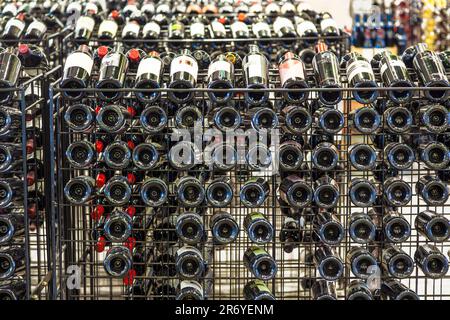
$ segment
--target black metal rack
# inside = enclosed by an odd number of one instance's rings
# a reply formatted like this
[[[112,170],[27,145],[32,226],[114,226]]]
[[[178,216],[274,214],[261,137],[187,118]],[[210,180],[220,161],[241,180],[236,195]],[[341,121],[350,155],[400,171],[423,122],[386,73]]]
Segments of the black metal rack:
[[[96,169],[78,171],[70,167],[65,156],[65,150],[71,142],[87,139],[95,139],[98,135],[97,123],[91,133],[73,133],[64,120],[65,109],[73,103],[62,97],[56,82],[50,90],[55,102],[49,109],[55,112],[56,170],[58,177],[54,195],[55,208],[58,221],[55,226],[60,257],[58,275],[58,298],[87,300],[108,299],[175,299],[175,290],[178,280],[173,271],[174,262],[166,260],[155,261],[153,256],[158,256],[158,241],[153,238],[153,231],[170,209],[184,212],[174,203],[155,209],[143,208],[144,221],[149,220],[149,228],[144,228],[145,240],[137,243],[149,251],[147,263],[136,263],[134,267],[144,267],[144,275],[137,275],[132,282],[107,276],[102,264],[106,252],[96,252],[97,241],[90,236],[96,225],[90,216],[94,208],[92,201],[84,205],[75,206],[66,200],[63,193],[64,186],[72,178],[82,175],[96,176]],[[291,253],[285,253],[279,237],[285,216],[282,209],[289,209],[277,201],[277,190],[281,181],[280,175],[251,169],[245,165],[240,165],[225,173],[233,181],[234,199],[226,208],[215,208],[205,203],[193,209],[202,213],[202,217],[209,241],[200,247],[204,258],[208,260],[208,271],[200,281],[207,299],[243,299],[243,286],[254,278],[246,269],[242,261],[243,252],[252,245],[244,230],[243,221],[248,213],[255,211],[265,214],[274,228],[274,240],[262,246],[278,263],[278,272],[275,278],[266,282],[270,290],[277,299],[310,299],[314,298],[307,283],[320,278],[317,268],[305,259],[305,251],[313,252],[319,243],[312,240],[300,242],[299,247]],[[344,227],[345,235],[336,249],[341,259],[345,262],[346,256],[352,246],[358,246],[351,239],[348,233],[349,219],[352,212],[369,210],[353,206],[348,192],[351,179],[357,177],[370,178],[371,172],[353,170],[348,155],[348,146],[357,143],[371,144],[370,136],[355,131],[347,119],[352,110],[361,106],[353,103],[352,93],[358,89],[348,88],[344,71],[341,76],[344,88],[335,90],[343,92],[343,102],[336,107],[345,115],[345,125],[341,132],[335,135],[339,156],[338,169],[334,171],[340,192],[340,199],[335,209],[336,215]],[[412,167],[401,171],[398,177],[412,185],[412,201],[398,209],[412,227],[411,236],[399,246],[413,258],[416,247],[427,242],[415,229],[414,222],[417,213],[427,208],[446,215],[449,203],[436,207],[427,207],[414,191],[414,184],[418,178],[428,173],[435,174],[417,160]],[[446,299],[450,297],[449,286],[450,274],[435,280],[428,278],[416,267],[413,274],[401,282],[418,294],[421,299]],[[232,214],[240,226],[239,237],[225,248],[220,250],[211,244],[211,232],[208,224],[211,216],[219,210],[224,210]],[[253,209],[243,206],[239,199],[239,192],[247,176],[262,176],[270,184],[270,193],[263,205]],[[278,113],[282,97],[277,70],[270,69],[270,88],[258,91],[269,91],[273,109]],[[207,105],[209,91],[206,87],[204,70],[199,73],[197,88],[183,91],[194,91],[196,101],[202,106]],[[339,299],[345,299],[350,281],[357,279],[346,264],[344,274],[335,283]],[[66,268],[74,265],[81,267],[81,287],[73,290],[67,289],[65,285],[68,279]],[[414,90],[414,98],[410,105],[425,99],[423,93],[426,88],[418,86],[414,88],[377,88],[381,95],[377,102],[387,101],[385,93],[391,90]],[[309,109],[317,98],[317,93],[326,89],[317,88],[314,81],[310,80],[310,88],[296,91],[309,91],[310,97],[304,105]],[[149,293],[143,295],[130,293],[131,285],[142,281],[150,285]],[[91,79],[91,87],[84,90],[86,94],[85,101],[92,103],[96,102],[95,73]],[[174,169],[158,169],[146,174],[159,176],[170,181]],[[136,89],[124,88],[117,90],[125,94],[120,102],[127,106]],[[234,101],[237,105],[243,100],[242,93],[256,90],[236,87]],[[140,135],[142,131],[136,115],[128,132]],[[384,245],[385,241],[376,241],[362,247],[371,248]],[[172,247],[169,252],[181,245],[181,241],[171,242],[166,240],[166,245]],[[161,288],[161,284],[173,286],[173,290],[159,292],[154,288]],[[444,243],[435,245],[447,256],[448,246]],[[420,135],[419,127],[414,124],[408,134]],[[166,93],[176,89],[161,88],[162,101],[166,101]],[[245,104],[240,111],[242,118],[249,117]],[[204,116],[203,132],[211,125]],[[378,133],[387,134],[387,129],[383,123]],[[307,141],[311,138],[311,131],[301,136]],[[378,183],[379,193],[384,194],[383,183]],[[169,131],[175,127],[170,120],[166,127]],[[310,231],[313,226],[307,225],[302,231]],[[307,168],[297,173],[311,173]],[[309,79],[313,79],[312,71],[308,70]],[[209,172],[213,177],[218,173],[213,170]],[[382,154],[377,162],[386,160]],[[167,145],[162,153],[166,153],[170,150]],[[162,267],[167,273],[157,273]],[[243,74],[237,69],[236,78]],[[311,160],[305,161],[311,169]],[[284,125],[281,119],[278,130]],[[435,90],[449,90],[449,88],[438,88]],[[410,70],[411,75],[416,79],[414,72]],[[162,83],[167,83],[167,74]],[[137,170],[135,175],[144,174]],[[248,126],[245,121],[241,128]],[[400,136],[401,142],[406,137]],[[101,191],[97,196],[102,198]]]

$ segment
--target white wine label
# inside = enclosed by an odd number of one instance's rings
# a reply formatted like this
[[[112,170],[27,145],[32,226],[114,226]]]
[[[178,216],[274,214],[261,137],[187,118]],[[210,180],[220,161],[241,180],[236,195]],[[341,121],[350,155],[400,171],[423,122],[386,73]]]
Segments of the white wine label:
[[[93,59],[86,54],[82,52],[76,52],[69,55],[64,66],[64,71],[65,73],[68,68],[74,67],[78,67],[83,69],[88,72],[89,76],[91,73],[93,65]]]
[[[273,2],[269,4],[268,4],[265,10],[265,13],[268,15],[275,12],[279,12],[280,10],[280,8],[278,4],[274,2]]]
[[[224,25],[221,23],[217,21],[213,21],[212,23],[211,21],[211,27],[213,32],[217,33],[226,34],[226,30]]]
[[[235,35],[239,32],[243,32],[248,34],[249,32],[248,26],[244,23],[240,21],[236,21],[230,26],[232,34]]]
[[[85,12],[93,12],[95,15],[98,11],[98,9],[97,5],[91,2],[87,2],[89,3],[86,3],[85,8]]]
[[[247,70],[249,79],[250,78],[255,77],[259,77],[266,78],[266,74],[263,74],[262,57],[258,55],[253,54],[253,55],[248,56],[248,60],[246,64],[244,66],[244,70]]]
[[[224,71],[230,74],[231,72],[231,65],[229,62],[221,60],[222,61],[218,61],[211,63],[208,69],[208,79],[214,72],[219,71]]]
[[[205,35],[205,27],[203,23],[197,22],[196,23],[192,23],[190,27],[190,34],[193,35],[199,35],[202,37],[206,36]]]
[[[139,77],[143,74],[149,73],[158,75],[159,76],[162,65],[162,62],[158,59],[151,57],[143,59],[140,63],[139,63],[136,75],[136,77]]]
[[[261,4],[257,3],[256,3],[252,5],[249,10],[250,13],[261,13],[263,10],[263,8]]]
[[[144,4],[141,8],[141,11],[145,13],[148,13],[153,14],[155,11],[155,7],[153,3],[148,3]]]
[[[155,32],[155,33],[159,35],[161,30],[160,26],[156,23],[157,22],[152,21],[144,25],[143,32],[144,36],[151,30]]]
[[[349,65],[347,68],[347,72],[348,82],[351,83],[355,76],[362,73],[367,73],[371,74],[371,77],[373,81],[375,79],[372,68],[371,67],[368,61],[358,60]]]
[[[82,16],[77,20],[75,28],[75,32],[77,32],[82,29],[86,29],[92,31],[94,31],[93,30],[95,26],[95,22],[93,18],[86,16]]]
[[[305,36],[305,35],[307,31],[311,31],[317,33],[317,29],[315,25],[310,21],[307,20],[297,25],[297,34],[301,37]]]
[[[289,12],[295,12],[296,10],[295,6],[291,3],[289,2],[287,2],[282,5],[281,10],[282,15],[284,15]]]
[[[181,290],[185,289],[189,289],[192,288],[196,290],[200,293],[203,294],[203,290],[201,286],[197,281],[187,280],[182,280],[180,284],[180,288]]]
[[[139,24],[132,22],[128,22],[123,29],[122,33],[122,37],[129,33],[135,34],[137,37],[139,34],[140,28]]]
[[[27,30],[30,31],[34,29],[38,30],[43,34],[45,33],[47,29],[45,24],[39,21],[34,21],[28,26]]]
[[[390,66],[393,68],[398,67],[406,69],[406,67],[402,60],[391,60]],[[380,74],[383,79],[384,74],[386,71],[388,67],[388,64],[382,64],[380,68]]]
[[[10,19],[7,23],[5,27],[5,30],[10,28],[11,27],[15,27],[19,29],[22,32],[25,27],[25,23],[23,21],[13,18],[15,19]]]
[[[263,22],[258,22],[252,25],[252,30],[253,34],[257,36],[260,32],[264,31],[270,35],[270,27],[267,23]]]
[[[331,27],[332,28],[334,28],[338,30],[338,27],[336,21],[333,19],[329,18],[321,21],[321,28],[322,32]]]
[[[188,73],[196,79],[197,79],[198,71],[198,65],[196,60],[188,56],[179,56],[172,60],[170,70],[170,76],[173,76],[175,73],[180,72],[186,72]]]
[[[162,13],[169,12],[171,11],[169,5],[164,3],[159,5],[158,6],[156,9],[156,13]]]
[[[273,28],[275,33],[279,33],[282,28],[294,29],[293,23],[288,19],[284,17],[277,17],[273,24]]]
[[[82,6],[80,2],[73,2],[69,4],[66,9],[66,13],[69,14],[76,13],[80,13],[82,10]]]
[[[7,3],[3,9],[2,13],[4,14],[9,13],[13,16],[16,16],[17,14],[17,8],[15,4],[9,3],[8,4]]]
[[[128,12],[133,13],[138,11],[138,9],[136,5],[134,4],[130,4],[126,5],[123,9],[123,12]]]
[[[280,76],[281,86],[284,86],[287,80],[294,78],[298,78],[305,79],[305,71],[303,62],[299,60],[294,59],[290,59],[280,64],[279,68],[279,72]]]
[[[106,32],[112,34],[113,39],[116,35],[118,30],[118,26],[116,22],[112,20],[105,20],[100,24],[98,34],[100,35]]]

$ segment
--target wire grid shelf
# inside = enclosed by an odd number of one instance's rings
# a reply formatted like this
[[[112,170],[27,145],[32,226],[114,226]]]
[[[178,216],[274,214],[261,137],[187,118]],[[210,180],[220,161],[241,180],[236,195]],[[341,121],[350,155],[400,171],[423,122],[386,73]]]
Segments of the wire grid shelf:
[[[61,96],[58,86],[51,89],[55,98],[55,127],[57,184],[55,188],[55,208],[58,221],[55,225],[60,259],[58,274],[58,298],[91,300],[104,299],[174,299],[179,281],[175,271],[173,256],[177,248],[182,246],[182,241],[159,241],[153,238],[154,229],[175,233],[174,227],[161,227],[161,223],[166,222],[170,213],[186,212],[173,201],[156,209],[134,206],[142,212],[145,228],[139,227],[136,232],[144,231],[142,241],[137,241],[135,247],[146,253],[144,261],[134,262],[133,267],[140,270],[132,282],[107,276],[103,266],[106,251],[96,252],[97,241],[90,236],[97,226],[91,217],[94,207],[93,202],[77,206],[70,204],[64,196],[63,191],[65,184],[72,178],[84,175],[95,177],[98,169],[75,170],[70,166],[65,156],[65,151],[72,142],[82,140],[94,141],[99,135],[97,123],[91,133],[76,133],[70,130],[64,120],[64,112],[72,103]],[[273,241],[262,246],[277,261],[278,271],[275,278],[267,282],[268,287],[277,299],[314,299],[308,283],[320,278],[317,268],[305,258],[305,251],[314,252],[320,243],[311,239],[300,241],[297,248],[291,253],[285,253],[279,237],[285,218],[286,207],[278,202],[278,187],[282,181],[279,173],[274,175],[254,170],[243,165],[226,172],[233,184],[234,194],[233,201],[224,208],[213,208],[205,202],[192,210],[201,214],[209,239],[199,247],[208,266],[206,274],[199,280],[208,299],[243,299],[243,286],[254,278],[243,264],[243,252],[253,245],[245,232],[243,222],[248,213],[256,211],[265,214],[275,230]],[[342,76],[344,101],[335,107],[345,115],[345,124],[343,130],[335,135],[335,143],[339,151],[338,169],[328,173],[335,178],[339,187],[340,197],[334,212],[345,229],[343,240],[335,247],[338,255],[344,262],[350,249],[359,245],[353,242],[349,235],[348,228],[351,213],[371,209],[354,207],[348,193],[351,180],[356,177],[372,178],[372,172],[353,170],[348,154],[348,148],[353,144],[361,143],[372,144],[370,136],[358,133],[350,126],[349,115],[352,110],[361,106],[354,103],[352,93],[355,89],[347,88],[346,77]],[[413,166],[399,172],[399,177],[412,187],[412,201],[397,209],[409,223],[412,229],[411,237],[398,245],[413,258],[417,247],[428,241],[415,230],[414,221],[419,212],[428,209],[447,215],[449,202],[437,207],[426,206],[416,193],[414,186],[420,176],[436,173],[427,169],[423,163],[415,161]],[[448,299],[450,292],[449,275],[434,280],[426,277],[416,265],[413,275],[400,281],[417,293],[421,299]],[[233,242],[221,250],[212,244],[209,223],[210,217],[215,213],[223,210],[232,214],[240,226],[239,237]],[[270,192],[265,202],[257,208],[245,208],[239,200],[239,192],[246,179],[252,176],[262,176],[270,185]],[[277,113],[282,102],[277,69],[270,69],[270,103]],[[207,120],[208,99],[205,79],[206,71],[202,70],[199,74],[195,97]],[[346,298],[349,283],[356,278],[346,264],[344,273],[335,284],[339,300]],[[132,169],[136,175],[158,176],[167,181],[173,181],[175,175],[185,175],[168,167],[149,172]],[[74,265],[81,267],[81,286],[77,289],[69,289],[66,285],[68,278],[67,267]],[[94,94],[100,90],[94,89],[97,75],[93,73],[90,89],[85,89],[86,96],[83,102],[95,107],[99,103]],[[315,103],[319,90],[313,80],[312,70],[308,70],[310,99],[303,105],[309,108]],[[115,104],[134,105],[133,89],[126,88],[118,90],[124,93],[124,97]],[[242,102],[243,96],[238,94],[234,98],[234,103],[243,107],[239,110],[243,118],[248,117],[248,108]],[[136,114],[127,133],[143,134]],[[416,86],[413,101],[407,107],[424,99],[423,88]],[[381,247],[386,243],[380,238],[369,245],[360,245],[367,248]],[[393,89],[380,87],[381,96],[376,103],[381,103],[387,100],[385,93]],[[219,173],[201,168],[189,172],[190,176],[207,171],[213,177]],[[414,124],[407,135],[420,135],[419,125]],[[174,89],[162,88],[161,106],[165,105],[166,93]],[[441,252],[447,256],[448,244],[437,244]],[[389,131],[383,123],[378,134],[388,135]],[[160,137],[166,133],[149,136],[151,140],[161,141]],[[306,224],[300,231],[311,232],[312,224]],[[301,136],[308,142],[312,135],[311,131]],[[167,126],[167,133],[175,127],[170,120]],[[298,174],[310,174],[311,170],[297,170]],[[387,160],[382,151],[377,162]],[[383,183],[377,183],[381,195],[384,191]],[[212,124],[205,120],[203,124],[204,131]],[[406,141],[407,136],[398,134],[400,141]],[[236,93],[253,90],[237,88]],[[139,199],[139,194],[133,192],[133,199]],[[243,74],[237,70],[236,75],[237,80]],[[144,292],[132,290],[133,286],[140,288]],[[311,160],[303,160],[311,168]],[[170,147],[166,144],[164,152],[169,152]],[[167,73],[162,83],[168,83]],[[173,258],[162,257],[166,252]],[[283,132],[282,120],[278,128]],[[383,273],[382,280],[390,277]],[[378,264],[382,263],[382,257],[378,257]],[[133,74],[128,74],[128,79],[133,79]],[[173,195],[173,189],[169,188],[169,194]],[[96,199],[104,197],[100,192]],[[413,77],[417,82],[414,72],[410,70]],[[382,182],[386,178],[382,172]]]

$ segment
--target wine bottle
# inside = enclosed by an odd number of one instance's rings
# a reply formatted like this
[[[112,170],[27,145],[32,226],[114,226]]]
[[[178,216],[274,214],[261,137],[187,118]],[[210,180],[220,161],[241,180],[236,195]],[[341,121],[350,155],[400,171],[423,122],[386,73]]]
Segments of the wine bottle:
[[[358,207],[370,207],[375,201],[377,194],[377,189],[373,182],[363,178],[355,178],[351,180],[349,188],[349,192],[350,198],[353,204]]]
[[[318,270],[320,275],[324,280],[329,281],[335,281],[341,277],[343,273],[344,266],[342,261],[333,248],[328,246],[319,246],[314,253],[314,263]]]
[[[178,215],[175,227],[178,237],[180,240],[189,245],[196,245],[206,240],[207,234],[203,223],[203,219],[198,213],[192,212],[184,212]]]
[[[145,179],[140,188],[140,195],[143,201],[147,206],[152,207],[158,207],[162,205],[167,201],[168,195],[168,187],[166,183],[162,180],[158,178],[150,177]]]
[[[433,206],[437,206],[444,205],[447,201],[449,197],[449,189],[446,183],[442,182],[439,178],[433,176],[427,175],[419,178],[416,184],[416,192],[428,205]]]
[[[337,44],[340,40],[339,41],[339,37],[341,34],[340,30],[338,27],[336,22],[333,18],[330,13],[325,13],[321,15],[320,28],[322,37],[324,37],[325,43],[328,45],[333,45]]]
[[[313,191],[311,183],[309,183],[300,178],[298,175],[289,175],[281,181],[279,191],[281,199],[291,206],[297,208],[302,208],[306,207],[312,203],[313,197]]]
[[[269,94],[267,91],[259,91],[255,89],[267,89],[269,84],[269,62],[264,54],[260,52],[258,47],[255,45],[249,45],[249,53],[244,58],[242,63],[245,81],[246,88],[253,90],[245,92],[245,101],[251,106],[255,106],[263,104],[268,100]]]
[[[399,87],[400,88],[409,88],[413,89],[414,85],[410,77],[406,66],[401,59],[397,56],[388,51],[384,51],[381,53],[380,66],[380,73],[383,83],[386,87],[393,88]],[[408,103],[412,98],[414,93],[413,90],[391,90],[387,92],[391,101],[395,103],[402,104]]]
[[[275,111],[268,107],[256,107],[249,110],[248,114],[252,128],[258,132],[267,132],[274,129],[278,126],[279,122],[278,116]]]
[[[85,169],[89,168],[93,166],[97,159],[97,154],[94,145],[90,142],[86,140],[82,140],[80,141],[76,141],[70,144],[67,148],[65,153],[68,161],[72,167],[79,169]]]
[[[276,261],[262,248],[256,246],[252,246],[247,249],[244,253],[243,260],[244,264],[248,271],[252,273],[255,278],[266,281],[273,279],[276,275],[278,268]]]
[[[274,233],[274,229],[272,225],[266,217],[262,213],[256,212],[251,212],[245,217],[244,222],[244,227],[249,238],[253,242],[257,244],[265,244],[271,242],[273,239]]]
[[[266,285],[263,281],[259,280],[250,280],[244,287],[243,291],[245,300],[254,301],[275,300],[275,298]]]
[[[310,155],[313,166],[317,169],[321,171],[330,171],[335,169],[338,164],[339,160],[339,152],[334,144],[327,142],[322,142],[315,146]]]
[[[109,179],[104,188],[103,192],[107,201],[113,206],[123,206],[129,203],[132,195],[132,188],[130,185],[130,181],[126,177],[118,175],[114,175],[113,177]]]
[[[400,248],[394,245],[387,245],[382,252],[382,257],[381,264],[384,271],[388,273],[391,277],[399,279],[408,277],[412,274],[414,267],[414,263],[413,259]]]
[[[273,26],[272,25],[276,37],[281,38],[281,42],[284,47],[290,48],[296,41],[296,36],[297,36],[295,27],[291,20],[285,17],[279,16],[274,19]]]
[[[228,206],[231,202],[233,198],[233,189],[231,185],[231,181],[228,177],[224,176],[215,179],[209,183],[206,189],[206,198],[209,204],[210,204],[214,207],[221,208]]]
[[[346,259],[346,263],[349,265],[352,272],[357,278],[364,279],[368,279],[377,266],[377,261],[375,257],[366,249],[362,247],[352,247],[347,253]]]
[[[362,104],[368,104],[372,103],[377,100],[379,93],[378,91],[374,90],[378,87],[376,81],[374,73],[370,64],[363,56],[358,53],[353,52],[348,54],[347,56],[343,58],[344,64],[346,68],[346,72],[349,83],[351,87],[358,89],[352,93],[355,100]]]
[[[176,300],[204,300],[203,288],[199,282],[191,280],[184,280],[179,283],[179,285],[177,289]]]
[[[19,166],[23,164],[22,159],[22,148],[20,144],[12,143],[5,143],[0,144],[0,173],[6,173],[16,170]]]
[[[96,119],[99,129],[107,133],[112,133],[119,134],[124,132],[128,129],[131,124],[131,115],[128,109],[121,105],[111,104],[102,107],[97,111]]]
[[[22,65],[20,60],[14,52],[14,49],[11,47],[0,52],[0,65],[3,66],[0,70],[0,86],[5,89],[17,87],[16,86],[19,78]],[[14,94],[14,90],[8,90],[0,93],[0,103],[5,104],[9,102]]]
[[[143,44],[146,49],[151,50],[155,50],[158,48],[158,44],[156,40],[160,39],[161,31],[161,26],[155,21],[153,20],[148,22],[144,25],[142,35],[143,35],[143,39],[146,40]]]
[[[25,39],[32,43],[37,43],[42,40],[47,30],[47,26],[42,22],[38,20],[33,20],[28,26],[23,37]]]
[[[14,237],[17,237],[23,235],[25,228],[25,223],[24,216],[22,213],[18,213],[11,211],[8,213],[0,215],[0,245],[5,245],[12,241]]]
[[[195,88],[197,83],[198,69],[198,63],[194,58],[189,50],[185,49],[171,61],[170,68],[170,82],[168,87],[171,89],[191,89]],[[169,91],[168,96],[170,100],[177,104],[181,104],[189,102],[194,98],[194,91]]]
[[[415,159],[415,153],[411,147],[403,143],[389,143],[384,149],[384,158],[388,160],[388,163],[394,168],[398,170],[406,170],[412,166]]]
[[[375,168],[377,159],[377,154],[375,149],[371,145],[365,144],[353,144],[348,147],[348,153],[351,164],[355,169],[363,171],[367,170],[371,170]]]
[[[391,278],[392,279],[387,279],[382,282],[381,289],[383,296],[387,297],[391,300],[420,300],[419,296],[399,281]]]
[[[303,62],[298,56],[291,52],[286,52],[279,60],[278,68],[281,82],[281,86],[284,90],[283,95],[284,99],[289,103],[293,103],[296,104],[304,102],[308,98],[309,94],[308,91],[289,91],[292,89],[305,89],[309,88],[306,78],[305,64]]]
[[[352,301],[353,300],[374,300],[373,294],[368,286],[364,281],[358,280],[354,280],[350,282],[350,283],[347,287],[346,300]]]
[[[105,20],[104,20],[100,23],[99,28],[97,34],[99,44],[107,46],[112,45],[117,35],[119,26],[115,19],[111,17]]]
[[[303,39],[301,41],[305,46],[306,47],[312,47],[316,45],[318,41],[318,36],[319,34],[317,28],[313,22],[309,20],[306,16],[302,16],[304,17],[298,17],[298,19],[296,19],[296,31],[299,37]]]
[[[105,237],[110,241],[114,243],[122,243],[126,241],[130,237],[132,233],[132,217],[126,212],[119,209],[116,209],[105,219],[103,229]]]
[[[75,25],[74,36],[75,42],[80,45],[85,44],[83,45],[87,45],[92,37],[95,26],[95,21],[93,17],[89,15],[83,15],[78,18]]]
[[[206,266],[205,267],[205,262],[201,253],[197,248],[190,246],[185,245],[176,251],[176,258],[175,264],[177,272],[179,278],[185,280],[197,280],[201,278],[204,274]]]
[[[339,220],[335,213],[325,210],[319,210],[313,221],[313,227],[315,233],[324,244],[329,245],[338,245],[343,239],[345,231],[343,226]]]
[[[121,278],[125,276],[132,267],[133,260],[132,255],[129,248],[124,246],[112,246],[108,251],[103,261],[104,268],[108,275],[115,278]]]
[[[140,36],[140,25],[136,19],[131,19],[127,21],[122,30],[121,37],[124,43],[124,47],[128,49],[130,48],[134,48],[139,46],[138,40]]]
[[[349,224],[349,233],[352,240],[357,243],[361,244],[365,244],[374,240],[376,235],[376,226],[373,221],[369,215],[363,212],[355,212],[351,214]]]
[[[60,84],[61,89],[63,89],[62,94],[66,98],[72,100],[78,100],[82,98],[86,95],[85,89],[89,86],[89,82],[94,62],[89,47],[85,45],[81,45],[77,50],[73,52],[68,56],[64,65],[63,75]],[[64,89],[72,89],[70,90],[79,89],[76,91],[65,91]]]
[[[0,285],[0,301],[6,301],[25,300],[26,296],[26,292],[27,284],[25,280],[21,277],[15,277],[7,281],[3,281]]]
[[[118,170],[127,168],[131,162],[132,153],[127,143],[121,140],[117,140],[107,145],[103,153],[104,163],[110,168]]]
[[[450,116],[448,112],[447,108],[440,104],[434,104],[430,105],[426,104],[419,108],[416,114],[416,121],[417,125],[431,133],[443,133],[448,129],[450,121]]]
[[[270,46],[271,44],[270,40],[272,32],[270,26],[266,18],[260,16],[255,18],[252,25],[252,32],[254,36],[258,39],[257,42],[258,46],[265,50],[270,50]]]
[[[123,88],[129,64],[128,60],[126,56],[123,52],[122,53],[123,49],[119,44],[116,49],[108,54],[102,59],[100,67],[99,76],[96,86],[99,89],[116,89],[116,91],[101,91],[97,92],[97,96],[102,100],[107,102],[111,102],[117,100],[122,96],[123,92],[119,90]]]
[[[411,111],[404,107],[400,107],[394,106],[396,107],[391,107],[386,110],[383,114],[384,123],[384,127],[389,131],[396,134],[402,134],[408,131],[412,128],[413,122],[413,117]]]
[[[265,201],[269,194],[270,188],[268,182],[263,178],[259,177],[259,178],[255,177],[255,178],[250,179],[241,187],[240,194],[240,200],[244,206],[252,208],[261,206]]]
[[[446,75],[444,66],[438,55],[433,51],[429,50],[425,44],[421,43],[415,46],[416,55],[414,56],[413,65],[423,85],[429,88],[445,88],[450,86],[449,81]],[[425,90],[425,96],[430,100],[436,102],[442,102],[446,100],[449,95],[449,90]]]
[[[250,38],[250,31],[248,25],[244,22],[237,20],[236,20],[230,25],[231,35],[232,33],[232,38],[236,39],[239,41],[235,41],[234,44],[237,49],[243,49],[247,47],[248,42],[238,40],[240,39],[246,39]]]
[[[329,209],[334,207],[337,205],[340,196],[339,187],[336,181],[328,176],[324,175],[315,181],[314,196],[314,200],[315,204],[321,208]]]
[[[205,191],[202,182],[198,179],[194,177],[190,176],[185,176],[175,181],[175,189],[178,201],[184,206],[189,207],[196,207],[202,205],[205,199]]]
[[[234,67],[233,63],[229,60],[230,58],[223,54],[221,54],[214,59],[208,68],[208,88],[212,90],[217,89],[234,89]],[[219,92],[209,91],[208,95],[212,102],[219,104],[224,104],[230,101],[233,97],[233,93],[229,91],[225,92]]]
[[[313,115],[314,123],[324,132],[330,134],[337,134],[343,129],[345,120],[342,112],[336,109],[325,107],[321,107],[315,111]]]
[[[239,128],[242,122],[242,118],[238,110],[234,107],[226,105],[216,109],[216,110],[212,115],[212,121],[217,129],[223,132],[231,131],[235,130]]]
[[[229,244],[235,241],[239,234],[240,229],[238,224],[232,215],[227,212],[223,211],[218,211],[211,216],[209,224],[211,229],[214,245],[224,246]]]
[[[280,113],[282,119],[284,119],[284,124],[283,129],[294,134],[301,134],[307,131],[311,127],[312,123],[312,117],[310,113],[306,108],[292,105],[293,106],[288,106],[282,109]]]
[[[397,177],[391,177],[386,179],[384,183],[384,196],[387,202],[391,205],[395,207],[401,207],[407,205],[411,200],[412,196],[412,192],[411,188],[409,184]]]
[[[352,111],[351,111],[348,117],[349,126],[354,128],[358,131],[363,134],[369,134],[374,133],[380,128],[381,124],[381,116],[374,107],[365,106]]]
[[[22,121],[22,112],[15,108],[4,106],[0,106],[0,138],[4,139],[12,137],[16,137],[21,127]]]
[[[22,36],[25,29],[26,23],[25,25],[24,18],[25,18],[23,14],[19,14],[15,17],[11,17],[6,23],[3,28],[2,33],[0,37],[2,40],[11,41],[15,41],[20,40]]]
[[[312,298],[314,300],[337,300],[337,296],[335,287],[334,283],[323,279],[318,279],[312,284],[311,288]]]
[[[25,248],[21,246],[15,245],[4,247],[0,248],[0,266],[1,264],[0,273],[0,280],[2,281],[11,279],[14,275],[19,273],[25,270],[26,265],[25,258],[26,253],[25,252]]]
[[[319,87],[325,89],[340,89],[342,85],[341,85],[338,60],[336,56],[333,52],[329,51],[325,44],[320,43],[316,47],[316,54],[312,60],[312,64],[316,80]],[[319,98],[322,103],[328,106],[336,106],[342,99],[342,91],[319,91]]]
[[[4,177],[0,179],[0,209],[8,208],[16,203],[20,203],[23,199],[23,194],[24,192],[23,187],[23,183],[17,178],[12,177],[10,178]]]
[[[151,134],[156,134],[161,132],[166,127],[168,120],[168,115],[164,109],[157,105],[151,105],[146,107],[141,113],[139,120],[142,127],[145,132]]]
[[[438,142],[431,142],[426,144],[420,144],[417,149],[418,156],[420,161],[424,162],[429,169],[436,170],[441,170],[447,168],[450,162],[450,152],[446,145],[442,143]]]
[[[197,164],[198,158],[198,153],[197,148],[192,142],[188,141],[181,141],[172,146],[169,151],[168,156],[168,161],[171,166],[175,169],[180,171],[189,170],[193,168]]]
[[[450,236],[450,222],[445,216],[429,210],[425,210],[418,213],[415,220],[415,227],[418,233],[425,237],[432,242],[441,243],[447,240]]]
[[[448,260],[439,250],[436,246],[429,244],[425,244],[419,246],[415,252],[414,259],[417,265],[423,272],[427,277],[435,279],[441,278],[445,276],[448,272],[449,264]]]

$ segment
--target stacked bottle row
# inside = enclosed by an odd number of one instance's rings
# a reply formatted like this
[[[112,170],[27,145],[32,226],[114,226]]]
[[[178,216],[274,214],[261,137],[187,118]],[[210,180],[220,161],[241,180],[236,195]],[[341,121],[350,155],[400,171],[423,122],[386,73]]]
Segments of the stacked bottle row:
[[[73,39],[78,44],[96,43],[106,45],[112,44],[116,41],[123,41],[126,47],[144,47],[148,50],[162,50],[166,47],[170,50],[179,50],[185,48],[193,50],[215,50],[219,51],[226,47],[235,51],[244,50],[249,43],[256,43],[264,50],[269,53],[276,52],[277,48],[285,48],[294,49],[306,56],[311,55],[311,48],[322,38],[337,51],[344,50],[338,46],[347,44],[348,35],[339,28],[329,13],[320,13],[310,10],[303,11],[298,15],[294,12],[286,16],[281,15],[277,12],[272,12],[272,7],[277,5],[276,1],[266,7],[270,14],[256,13],[252,15],[247,15],[243,12],[233,16],[208,17],[203,15],[185,14],[178,12],[171,13],[172,7],[163,2],[155,9],[152,3],[147,3],[139,10],[137,4],[128,5],[121,10],[113,10],[105,18],[103,12],[89,10],[91,3],[83,9],[80,4],[79,11],[85,13],[76,22],[74,28]]]

